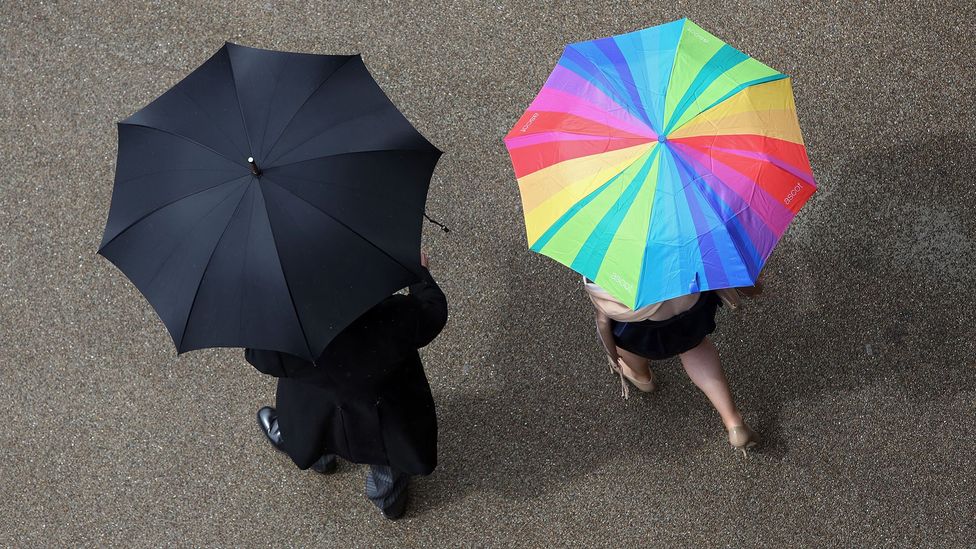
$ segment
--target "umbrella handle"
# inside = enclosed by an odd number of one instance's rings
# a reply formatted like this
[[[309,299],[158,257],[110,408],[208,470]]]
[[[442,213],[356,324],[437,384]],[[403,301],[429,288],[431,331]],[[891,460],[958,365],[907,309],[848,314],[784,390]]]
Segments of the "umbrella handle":
[[[446,233],[450,232],[449,228],[443,224],[435,220],[428,216],[426,212],[422,215],[430,222],[438,226]]]
[[[262,172],[261,171],[256,164],[253,158],[254,157],[248,157],[248,163],[250,167],[252,174],[256,176],[260,176]]]

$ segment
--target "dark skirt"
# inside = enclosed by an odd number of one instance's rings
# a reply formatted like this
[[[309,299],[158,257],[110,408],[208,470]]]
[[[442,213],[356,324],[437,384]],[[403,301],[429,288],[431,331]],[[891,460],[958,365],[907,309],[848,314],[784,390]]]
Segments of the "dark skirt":
[[[613,322],[612,328],[616,344],[625,350],[652,360],[663,360],[694,349],[716,328],[714,317],[721,300],[715,292],[706,292],[701,294],[698,300],[691,308],[668,319],[659,321],[649,320],[631,323]]]

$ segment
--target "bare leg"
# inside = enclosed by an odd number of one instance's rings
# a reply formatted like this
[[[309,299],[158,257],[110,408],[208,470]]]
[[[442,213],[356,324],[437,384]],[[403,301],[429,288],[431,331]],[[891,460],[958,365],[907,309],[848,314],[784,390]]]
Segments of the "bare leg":
[[[706,337],[697,347],[680,355],[681,362],[688,376],[702,392],[706,395],[720,415],[724,424],[727,429],[743,425],[743,420],[733,401],[725,375],[722,368],[717,350],[710,340]]]
[[[618,356],[622,359],[618,364],[622,361],[621,367],[625,368],[628,375],[634,379],[641,382],[648,382],[652,380],[653,376],[650,367],[650,361],[646,358],[628,351],[617,346],[616,349]]]

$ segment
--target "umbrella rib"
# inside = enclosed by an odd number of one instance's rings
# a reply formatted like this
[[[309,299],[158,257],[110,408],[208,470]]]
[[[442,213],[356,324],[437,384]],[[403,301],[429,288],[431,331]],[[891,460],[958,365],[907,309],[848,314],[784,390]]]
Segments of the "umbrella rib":
[[[264,156],[264,151],[267,134],[267,131],[270,120],[271,109],[270,104],[266,111],[266,115],[260,143],[260,151],[255,151],[263,160]],[[284,71],[284,67],[282,67],[274,74],[275,84],[267,102],[272,103],[276,96],[280,81],[279,75]],[[290,66],[292,61],[291,56],[285,59],[285,66]]]
[[[373,150],[353,151],[329,154],[324,155],[273,166],[273,168],[280,168],[323,159],[349,155],[364,154],[369,154],[389,152],[424,153],[425,154],[436,154],[435,151],[420,149],[371,149]],[[267,169],[271,170],[272,168]]]
[[[635,135],[632,137],[609,134],[605,134],[601,135],[588,132],[584,132],[572,131],[564,129],[552,129],[541,132],[521,134],[516,136],[503,138],[503,141],[507,142],[508,140],[517,139],[524,136],[530,136],[539,135],[547,133],[555,133],[571,135],[590,136],[600,139],[641,139],[647,142],[654,141],[654,137]],[[562,114],[555,111],[537,111],[540,112],[547,112],[557,114]]]
[[[142,124],[138,124],[127,122],[120,122],[117,124],[122,125],[140,127],[161,132],[186,140],[186,141],[209,151],[223,158],[236,165],[245,165],[235,161],[226,155],[187,136],[168,130]]]
[[[240,207],[248,193],[246,190],[239,199],[232,214],[228,219],[227,223],[221,232],[221,234],[210,253],[203,269],[194,294],[189,307],[185,321],[183,323],[183,328],[177,348],[178,351],[182,349],[188,323],[195,305],[204,278],[215,253],[225,235],[231,223],[240,210]]]
[[[253,221],[256,201],[251,199],[251,208],[247,225],[247,229],[243,251],[243,259],[242,263],[246,271],[247,268],[248,251],[250,245],[251,235],[253,228]],[[247,284],[242,285],[240,305],[238,315],[238,338],[243,334],[244,306],[246,299]]]
[[[167,256],[159,265],[156,271],[153,275],[145,285],[147,287],[151,286],[155,280],[160,274],[165,266],[180,247],[180,245],[193,235],[193,231],[200,222],[204,218],[211,213],[227,200],[232,194],[228,194],[227,196],[222,199],[216,204],[205,214],[198,219],[187,233],[182,239],[179,245],[173,247],[173,248]],[[176,346],[179,353],[180,349],[185,332],[186,327],[184,322],[183,330],[181,333],[179,342]],[[192,312],[193,303],[192,301],[190,309]],[[194,295],[194,303],[196,298],[196,295]],[[189,317],[189,313],[187,314],[187,321]],[[239,200],[238,207],[239,207],[240,202]],[[111,261],[111,258],[108,259]],[[155,305],[152,306],[155,308]],[[246,193],[242,193],[242,195]],[[222,233],[221,239],[223,235]],[[209,265],[209,259],[208,262]],[[202,276],[201,279],[202,282]]]
[[[294,301],[284,268],[279,257],[278,260],[278,265],[281,271],[282,280],[288,290],[289,300],[302,334],[303,341],[311,357],[312,353],[302,321]],[[250,239],[253,228],[253,219],[256,206],[256,201],[252,200],[250,216],[250,220],[248,224],[248,230],[244,248],[244,262],[246,268]],[[243,312],[244,296],[242,292],[241,307],[240,312],[238,316],[239,320],[239,328],[238,333],[243,333]],[[268,218],[268,228],[277,247],[277,242],[274,237],[274,230],[270,223],[270,218]],[[248,287],[244,284],[244,291]],[[268,213],[265,213],[266,218]]]
[[[278,261],[278,265],[281,271],[283,281],[287,290],[288,297],[300,329],[309,356],[314,363],[315,358],[311,349],[306,331],[297,307],[284,265],[278,252],[275,255]],[[261,196],[265,203],[265,213],[268,223],[268,229],[271,233],[275,246],[275,251],[277,252],[278,241],[275,232],[273,224],[271,222],[270,216],[267,211],[267,203],[262,190]],[[267,176],[263,176],[266,181],[270,181]],[[279,188],[285,189],[276,184]]]
[[[323,86],[329,81],[356,56],[349,56],[346,60],[324,79],[309,95],[292,115],[286,124],[273,141],[271,149],[269,149],[268,154],[272,153],[277,143],[286,132],[295,119],[298,114],[304,107],[312,97],[316,95]]]
[[[548,226],[530,247],[534,252],[542,254],[541,249],[553,238],[554,233],[549,235],[542,247],[535,249],[539,242],[562,221],[563,225],[576,216],[585,204],[574,210],[578,204],[579,205],[585,201],[587,203],[606,190],[619,177],[647,155],[649,151],[654,151],[653,147],[635,157],[619,170],[614,173],[604,182],[586,194],[578,200],[568,209]],[[562,186],[563,190],[567,187]]]
[[[181,89],[178,90],[185,96],[204,113],[207,118],[212,121],[213,125],[236,149],[236,145],[230,137],[204,107],[197,102],[194,98]],[[246,125],[244,125],[245,134],[247,137],[247,132]],[[249,156],[244,153],[240,153],[244,156]],[[248,142],[250,146],[250,141],[248,137]],[[241,152],[239,148],[237,152]],[[236,92],[236,86],[235,88],[235,94]]]
[[[211,186],[195,191],[191,193],[174,199],[146,213],[135,220],[123,229],[110,240],[100,247],[99,251],[103,250],[106,246],[110,245],[113,241],[143,220],[147,217],[163,209],[188,198],[234,181],[238,179],[242,179],[249,176],[238,176],[215,184]]]
[[[672,81],[674,77],[675,67],[678,53],[681,47],[681,44],[684,37],[684,31],[685,23],[682,23],[681,29],[679,32],[678,39],[675,43],[674,54],[671,58],[671,66],[668,75],[667,83],[664,85],[660,112],[660,122],[662,126],[662,132],[667,125],[666,115],[667,117],[667,101],[668,93],[671,88]]]
[[[386,256],[409,273],[415,272],[397,259],[345,223],[338,219],[333,215],[282,185],[275,183],[277,187],[297,198],[303,202],[311,206],[322,213],[371,246]],[[271,179],[265,176],[266,181],[271,181]]]
[[[704,176],[699,176],[688,183],[692,188],[691,193],[697,193],[696,199],[705,205],[721,220],[722,218],[722,212],[715,208],[712,202],[698,187],[695,183],[701,180],[703,185],[708,184],[705,180]],[[706,234],[710,234],[719,229],[723,229],[730,234],[730,240],[744,266],[747,255],[742,249],[736,239],[732,238],[727,226],[727,222],[723,220],[720,225],[709,229]],[[674,151],[672,154],[676,162],[681,164],[682,168],[690,174],[698,174],[692,168],[689,163],[679,151]],[[742,210],[731,216],[736,219]],[[717,179],[719,178],[713,173],[710,174]],[[716,200],[722,200],[718,197],[715,197]]]
[[[785,74],[779,73],[778,74],[753,80],[744,84],[741,88],[734,90],[734,92],[727,94],[679,125],[673,128],[670,133],[676,132],[711,110],[719,106],[727,100],[744,91],[755,86],[789,77]]]
[[[237,87],[237,80],[234,71],[232,59],[228,51],[227,57],[229,70],[230,69],[232,81],[234,82],[234,86],[233,86],[241,118],[242,126],[247,140],[250,154],[246,156],[252,156],[255,154],[247,128],[247,122],[244,115]]]
[[[627,98],[623,95],[622,90],[618,89],[615,82],[611,78],[599,65],[589,58],[580,53],[581,56],[593,65],[596,70],[608,83],[612,84],[611,89],[613,96],[608,96],[616,103],[622,106],[627,102]],[[641,112],[644,116],[634,118],[654,133],[655,135],[659,135],[657,130],[653,126],[646,112],[646,109],[641,100],[641,104],[634,106],[640,108]],[[629,114],[631,109],[624,107]]]
[[[274,159],[267,162],[268,166],[274,165],[274,162],[322,135],[332,130],[339,125],[354,121],[360,118],[386,110],[391,110],[398,114],[403,114],[391,103],[377,109],[361,113],[357,113],[352,116],[333,122],[330,126],[284,152],[275,156]]]
[[[278,259],[278,263],[282,273],[282,278],[287,289],[288,296],[302,335],[303,341],[313,362],[317,357],[314,356],[309,343],[307,334],[296,304],[284,267],[279,256]],[[274,236],[274,230],[270,223],[270,217],[269,219],[269,227],[271,231],[273,240],[275,238],[275,245],[277,249],[277,241]]]
[[[176,169],[167,169],[150,172],[125,178],[126,179],[116,179],[115,184],[130,182],[150,176],[166,173],[182,172],[205,171],[227,171],[226,169],[216,168],[178,168]]]

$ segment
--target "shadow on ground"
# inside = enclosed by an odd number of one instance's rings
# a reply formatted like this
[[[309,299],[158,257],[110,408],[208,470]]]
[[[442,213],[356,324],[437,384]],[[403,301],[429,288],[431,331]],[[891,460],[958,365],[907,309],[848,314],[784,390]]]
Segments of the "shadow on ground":
[[[967,212],[976,195],[971,175],[976,169],[973,139],[952,133],[913,146],[871,150],[836,170],[839,180],[827,182],[809,205],[803,230],[789,231],[766,269],[767,293],[737,312],[722,311],[716,338],[741,408],[765,439],[759,459],[789,460],[791,433],[783,433],[781,412],[800,400],[816,400],[886,382],[900,384],[909,399],[921,403],[972,388],[974,320],[966,273],[976,239],[976,221]],[[542,499],[570,478],[597,473],[617,455],[651,462],[682,463],[703,445],[724,445],[718,417],[684,375],[676,359],[655,364],[662,382],[659,394],[619,400],[616,381],[607,371],[593,331],[591,309],[582,291],[558,294],[552,281],[574,275],[527,251],[506,257],[502,264],[511,290],[485,362],[501,380],[490,394],[478,397],[460,389],[440,395],[442,472],[428,480],[417,512],[444,508],[456,499],[472,493],[497,491],[512,499]],[[831,192],[831,184],[863,190],[853,195]],[[912,425],[901,436],[912,436]]]

